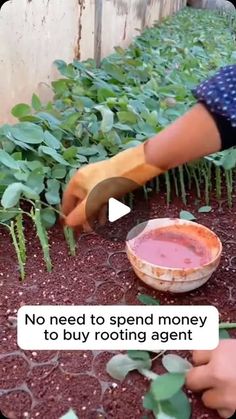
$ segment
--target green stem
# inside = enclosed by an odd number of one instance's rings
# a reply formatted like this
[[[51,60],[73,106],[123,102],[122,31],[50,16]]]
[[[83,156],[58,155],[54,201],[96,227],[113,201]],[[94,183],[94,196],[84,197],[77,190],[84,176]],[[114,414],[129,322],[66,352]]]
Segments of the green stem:
[[[165,174],[166,189],[167,193],[167,205],[169,206],[171,199],[171,187],[169,174],[167,171]]]
[[[197,198],[200,199],[201,197],[201,193],[199,184],[199,180],[198,180],[196,172],[194,168],[191,171],[195,182],[197,194]]]
[[[67,244],[69,248],[69,253],[71,256],[75,256],[76,254],[76,244],[74,236],[74,233],[72,229],[67,227],[64,227],[64,234]]]
[[[175,189],[176,196],[179,197],[178,182],[178,180],[176,176],[176,172],[175,169],[172,169],[172,176],[174,181]]]
[[[181,193],[183,202],[186,206],[187,203],[186,194],[185,186],[184,177],[183,167],[181,165],[179,168],[179,173],[181,189]]]
[[[204,162],[205,163],[203,169],[203,174],[205,181],[205,199],[206,205],[209,205],[210,198],[211,180],[211,172],[210,163],[208,163],[208,165]]]
[[[184,166],[184,167],[186,171],[188,179],[188,189],[191,190],[192,183],[191,174],[187,164],[185,165]]]
[[[216,167],[215,171],[216,175],[216,196],[217,200],[220,200],[222,195],[222,188],[221,190],[222,185],[221,172],[221,168],[217,166]]]
[[[10,232],[15,250],[16,252],[18,262],[20,271],[20,276],[23,281],[25,278],[25,274],[24,263],[22,259],[20,249],[17,242],[17,239],[15,231],[15,225],[14,221],[11,221],[10,228]]]
[[[165,350],[161,351],[160,351],[156,356],[152,358],[152,362],[153,362],[157,359],[164,355],[164,353],[167,351]]]
[[[16,218],[16,228],[18,243],[19,248],[21,256],[22,262],[25,263],[26,261],[26,244],[24,232],[23,221],[22,213],[20,213]]]
[[[150,380],[155,380],[159,375],[150,370],[144,369],[140,369],[139,372],[144,376]]]
[[[33,220],[35,224],[38,237],[43,251],[44,259],[47,269],[48,272],[51,272],[52,268],[52,264],[50,255],[50,251],[47,233],[46,230],[42,224],[40,211],[41,207],[40,202],[37,201],[35,204],[35,210],[34,212],[32,208],[31,215]]]
[[[232,193],[233,189],[232,180],[232,171],[230,170],[226,170],[225,172],[226,182],[227,190],[228,204],[231,209],[232,206]]]

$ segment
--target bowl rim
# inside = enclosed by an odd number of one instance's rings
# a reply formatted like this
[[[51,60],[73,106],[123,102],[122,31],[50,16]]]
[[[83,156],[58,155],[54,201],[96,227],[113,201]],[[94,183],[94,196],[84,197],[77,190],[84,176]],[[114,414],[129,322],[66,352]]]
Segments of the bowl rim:
[[[140,261],[145,264],[154,269],[167,270],[170,272],[185,272],[186,274],[196,272],[203,268],[208,268],[218,260],[222,253],[223,247],[222,243],[220,239],[217,234],[207,227],[199,223],[188,220],[181,219],[177,217],[174,218],[170,217],[163,218],[154,218],[143,222],[138,224],[131,229],[128,234],[126,240],[126,250],[134,256]],[[215,236],[216,239],[219,246],[219,249],[216,256],[208,262],[204,264],[199,267],[189,268],[176,268],[158,265],[147,261],[143,259],[136,255],[136,254],[131,247],[129,238],[127,239],[130,233],[138,227],[149,222],[156,221],[154,220],[173,221],[173,226],[175,221],[181,222],[183,226],[184,224],[198,226],[203,229],[208,231],[211,235]],[[140,237],[142,236],[143,230],[140,234]],[[137,237],[139,236],[138,233]],[[161,280],[164,281],[164,279]]]

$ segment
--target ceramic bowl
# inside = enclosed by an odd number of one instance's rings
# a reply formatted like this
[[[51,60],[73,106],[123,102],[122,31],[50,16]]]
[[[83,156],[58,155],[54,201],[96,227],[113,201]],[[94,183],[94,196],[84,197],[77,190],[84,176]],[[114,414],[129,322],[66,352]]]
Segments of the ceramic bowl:
[[[206,227],[197,223],[180,219],[162,218],[164,219],[153,219],[135,226],[128,234],[126,242],[126,250],[128,258],[137,276],[148,285],[157,290],[175,293],[184,293],[198,288],[207,282],[219,265],[222,251],[222,243],[216,234]],[[192,237],[209,249],[210,253],[210,258],[209,262],[202,266],[194,268],[172,268],[156,265],[148,262],[140,258],[135,252],[135,245],[141,236],[149,232],[162,228],[168,228],[168,231],[183,233]]]

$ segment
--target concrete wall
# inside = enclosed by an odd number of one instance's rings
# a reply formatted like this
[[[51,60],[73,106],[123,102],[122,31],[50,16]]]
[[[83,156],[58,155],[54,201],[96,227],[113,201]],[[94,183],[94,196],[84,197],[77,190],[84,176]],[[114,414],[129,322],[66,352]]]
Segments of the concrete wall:
[[[13,106],[20,102],[29,103],[33,92],[38,93],[43,100],[48,100],[51,94],[49,82],[58,76],[52,62],[57,59],[62,59],[69,62],[75,57],[83,60],[91,57],[98,60],[112,52],[114,46],[118,45],[126,47],[138,33],[146,26],[150,26],[156,21],[173,13],[185,5],[186,0],[11,0],[4,4],[0,12],[0,92],[1,96],[0,117],[0,124],[13,121],[10,111]]]

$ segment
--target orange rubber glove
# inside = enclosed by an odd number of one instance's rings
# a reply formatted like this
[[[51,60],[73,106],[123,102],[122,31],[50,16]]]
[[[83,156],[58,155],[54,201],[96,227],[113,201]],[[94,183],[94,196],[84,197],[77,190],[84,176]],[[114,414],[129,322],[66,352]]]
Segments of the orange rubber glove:
[[[195,351],[193,354],[193,361],[196,366],[189,371],[187,376],[186,383],[187,387],[193,391],[199,392],[203,392],[202,401],[207,408],[217,410],[221,418],[230,418],[234,413],[236,409],[236,340],[222,340],[217,348],[212,351]]]
[[[143,185],[152,178],[161,174],[164,170],[146,163],[145,159],[144,144],[131,149],[126,150],[111,158],[111,159],[88,165],[82,168],[73,176],[64,193],[62,204],[62,213],[66,216],[65,223],[69,227],[83,226],[85,230],[89,230],[88,219],[92,219],[96,215],[102,225],[105,221],[106,203],[110,197],[121,197],[131,190]],[[89,195],[93,190],[94,192],[87,206]],[[96,194],[96,186],[100,184],[104,186],[98,188]]]

